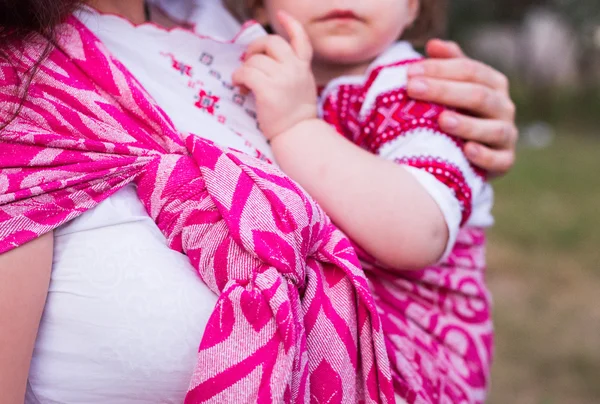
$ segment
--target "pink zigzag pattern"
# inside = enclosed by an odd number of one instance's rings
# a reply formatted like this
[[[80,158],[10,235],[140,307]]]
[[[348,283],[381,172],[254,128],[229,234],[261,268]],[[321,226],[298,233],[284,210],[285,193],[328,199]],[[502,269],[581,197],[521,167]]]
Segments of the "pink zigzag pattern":
[[[310,197],[276,168],[238,152],[222,148],[196,136],[179,134],[168,118],[132,76],[74,16],[60,28],[60,45],[41,66],[19,115],[0,134],[0,253],[16,248],[52,230],[92,208],[129,183],[137,184],[139,197],[167,239],[171,248],[186,254],[204,282],[220,297],[199,347],[196,366],[185,403],[224,402],[299,403],[394,402],[393,385],[382,326],[369,285],[352,246]],[[20,101],[17,92],[26,72],[40,55],[44,44],[28,44],[12,48],[9,62],[0,63],[0,104],[4,123]]]

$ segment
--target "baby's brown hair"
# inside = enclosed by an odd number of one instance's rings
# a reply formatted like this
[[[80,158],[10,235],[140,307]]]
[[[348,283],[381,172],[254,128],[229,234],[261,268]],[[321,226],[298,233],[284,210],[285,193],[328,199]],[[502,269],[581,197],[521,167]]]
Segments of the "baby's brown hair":
[[[420,7],[418,16],[413,25],[405,31],[400,39],[406,40],[417,46],[423,46],[430,38],[441,36],[445,34],[447,23],[448,0],[420,0]],[[255,17],[254,12],[255,8],[260,5],[262,0],[224,0],[224,3],[231,13],[241,21],[246,21]]]

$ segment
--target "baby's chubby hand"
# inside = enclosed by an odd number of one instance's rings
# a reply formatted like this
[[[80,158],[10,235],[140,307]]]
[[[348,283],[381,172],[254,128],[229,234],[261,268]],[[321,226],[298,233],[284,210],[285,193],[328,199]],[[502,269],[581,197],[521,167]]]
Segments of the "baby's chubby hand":
[[[266,138],[270,140],[287,131],[299,123],[317,117],[317,93],[315,79],[311,71],[312,49],[309,39],[302,25],[288,14],[280,11],[278,17],[289,39],[289,43],[279,35],[271,35],[260,38],[251,44],[246,53],[243,65],[233,73],[233,84],[254,93],[257,103],[257,111],[259,124]]]

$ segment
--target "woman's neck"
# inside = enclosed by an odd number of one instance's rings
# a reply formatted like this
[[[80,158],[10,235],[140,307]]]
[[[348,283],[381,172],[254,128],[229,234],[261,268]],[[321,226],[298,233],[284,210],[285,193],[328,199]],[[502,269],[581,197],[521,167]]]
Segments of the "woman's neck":
[[[89,5],[93,7],[102,13],[115,14],[123,17],[137,25],[146,22],[146,17],[144,9],[144,0],[88,0]]]

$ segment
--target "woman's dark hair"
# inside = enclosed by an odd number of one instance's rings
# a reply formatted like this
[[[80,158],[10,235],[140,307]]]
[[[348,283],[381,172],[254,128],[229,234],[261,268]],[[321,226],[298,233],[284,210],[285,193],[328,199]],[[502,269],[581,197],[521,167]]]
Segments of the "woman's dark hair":
[[[55,46],[55,28],[68,17],[82,1],[78,0],[0,0],[0,58],[6,60],[11,64],[9,48],[25,42],[35,37],[45,38],[47,44],[42,55],[30,71],[26,72],[18,93],[21,99],[21,104],[13,111],[9,111],[7,120],[0,120],[0,130],[7,126],[18,114],[26,96],[30,84],[39,66]]]
[[[33,35],[38,34],[52,41],[54,34],[55,27],[74,11],[75,7],[82,1],[79,0],[0,0],[0,50],[3,50],[7,46],[16,41],[26,40]]]

